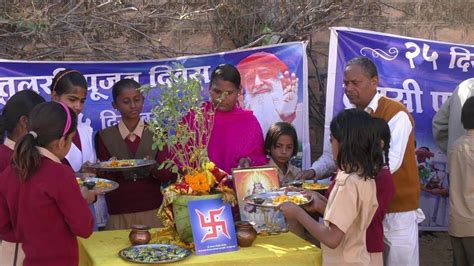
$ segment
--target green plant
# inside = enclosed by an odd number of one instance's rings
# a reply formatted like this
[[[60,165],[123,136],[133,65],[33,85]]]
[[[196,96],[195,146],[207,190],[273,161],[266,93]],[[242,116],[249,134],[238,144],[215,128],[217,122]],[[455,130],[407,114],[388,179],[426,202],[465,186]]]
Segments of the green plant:
[[[199,75],[195,75],[188,77],[182,75],[184,67],[180,65],[175,65],[173,70],[168,73],[170,78],[165,85],[154,88],[148,86],[142,87],[142,91],[151,96],[152,90],[159,89],[159,95],[151,97],[151,102],[154,107],[151,109],[152,117],[148,124],[148,128],[153,134],[153,148],[157,148],[162,151],[166,145],[172,157],[161,164],[160,168],[170,169],[173,173],[184,172],[188,172],[192,170],[203,169],[209,161],[207,149],[213,125],[216,107],[211,104],[205,105],[204,96],[204,88],[202,84],[203,77]]]

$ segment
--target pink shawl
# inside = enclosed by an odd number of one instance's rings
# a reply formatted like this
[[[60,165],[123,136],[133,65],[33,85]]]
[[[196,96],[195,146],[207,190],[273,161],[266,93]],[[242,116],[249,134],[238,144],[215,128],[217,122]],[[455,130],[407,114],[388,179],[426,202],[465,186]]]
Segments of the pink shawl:
[[[266,165],[268,161],[264,152],[264,140],[261,128],[257,119],[250,110],[244,110],[238,107],[234,107],[233,111],[227,112],[221,112],[216,109],[216,114],[213,128],[208,147],[209,158],[220,168],[230,174],[232,168],[237,168],[240,158],[249,157],[251,161],[251,166],[259,166]]]

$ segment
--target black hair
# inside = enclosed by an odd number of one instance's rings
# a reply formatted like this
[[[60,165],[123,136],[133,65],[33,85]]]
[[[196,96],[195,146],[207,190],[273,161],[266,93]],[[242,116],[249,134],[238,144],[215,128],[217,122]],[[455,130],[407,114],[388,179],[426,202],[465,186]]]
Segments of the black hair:
[[[466,130],[470,129],[474,129],[474,96],[470,96],[465,102],[462,108],[461,115],[461,121],[463,125],[463,126]]]
[[[230,64],[219,64],[213,71],[211,75],[210,85],[211,85],[218,80],[228,81],[229,82],[233,83],[238,90],[240,90],[241,86],[241,77],[239,72],[236,67]]]
[[[379,137],[379,139],[383,141],[384,145],[382,149],[384,153],[384,162],[388,167],[389,165],[389,153],[391,136],[391,132],[387,122],[384,119],[380,118],[373,118],[374,120],[374,125],[376,130],[377,130]]]
[[[351,65],[357,65],[361,67],[363,71],[367,74],[368,78],[371,79],[375,77],[378,77],[378,73],[377,68],[373,61],[366,57],[362,56],[358,57],[356,57],[347,62],[346,67],[346,68],[350,66]]]
[[[331,121],[330,130],[332,137],[339,142],[339,149],[337,157],[337,165],[339,169],[343,170],[347,173],[356,173],[365,178],[375,178],[379,171],[383,161],[382,149],[380,146],[380,141],[372,117],[365,111],[353,108],[345,110],[340,113]]]
[[[37,148],[37,146],[46,148],[52,141],[59,139],[64,136],[64,131],[68,117],[68,113],[66,112],[65,108],[69,109],[70,120],[71,124],[69,129],[65,135],[67,137],[76,130],[77,124],[77,118],[75,112],[70,108],[56,102],[45,102],[34,107],[29,116],[28,125],[28,129],[29,133],[22,137],[16,144],[12,159],[13,166],[17,169],[21,179],[25,181],[39,168],[41,161],[41,156]]]
[[[51,93],[56,92],[56,95],[60,96],[64,94],[72,91],[73,87],[77,86],[83,88],[87,93],[87,82],[85,78],[82,73],[76,70],[70,69],[65,69],[65,70],[58,72],[55,76],[52,81],[51,88]]]
[[[113,102],[116,102],[117,98],[123,90],[132,88],[134,89],[138,89],[142,86],[138,82],[132,79],[123,79],[114,84],[112,91]]]
[[[5,136],[13,132],[19,121],[22,116],[28,116],[33,107],[41,103],[45,102],[44,98],[37,93],[31,90],[25,90],[16,93],[8,100],[2,111],[0,118],[0,139],[2,143]]]
[[[292,156],[296,156],[298,152],[298,143],[297,134],[295,129],[290,123],[284,122],[277,122],[273,124],[272,125],[267,132],[264,145],[266,155],[271,153],[271,147],[276,148],[277,142],[279,137],[283,135],[287,135],[291,137],[293,141],[294,145]]]

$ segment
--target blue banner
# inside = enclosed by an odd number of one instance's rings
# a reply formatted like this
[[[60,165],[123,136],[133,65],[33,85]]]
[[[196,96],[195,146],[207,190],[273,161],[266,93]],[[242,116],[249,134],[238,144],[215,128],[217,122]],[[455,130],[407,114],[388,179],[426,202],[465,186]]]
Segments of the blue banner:
[[[441,106],[450,96],[458,84],[464,80],[472,77],[473,69],[471,60],[474,56],[474,47],[460,44],[446,43],[349,28],[332,28],[330,46],[325,126],[326,130],[325,138],[328,138],[327,130],[332,117],[344,109],[350,107],[349,99],[344,95],[343,78],[345,64],[351,59],[358,56],[367,56],[376,64],[379,76],[378,90],[381,94],[394,99],[405,105],[415,120],[415,128],[416,148],[424,151],[425,156],[418,155],[421,182],[423,187],[420,204],[426,216],[426,220],[421,225],[421,229],[434,230],[446,230],[448,223],[448,197],[433,195],[427,187],[435,183],[440,187],[447,188],[449,183],[446,167],[446,155],[441,152],[434,141],[432,133],[432,119]]]
[[[245,108],[253,110],[261,125],[264,136],[270,124],[280,121],[287,121],[292,123],[297,131],[301,149],[298,161],[303,163],[303,167],[309,167],[310,151],[308,128],[307,71],[306,44],[302,42],[296,42],[278,45],[214,54],[184,57],[162,60],[107,62],[63,62],[11,61],[5,60],[0,62],[0,110],[4,106],[7,100],[18,91],[30,89],[36,91],[46,99],[50,101],[50,87],[52,79],[56,73],[67,68],[79,70],[84,74],[88,83],[88,96],[83,113],[79,115],[79,123],[89,123],[96,131],[113,125],[120,120],[120,115],[112,107],[112,86],[118,81],[125,78],[132,78],[141,84],[154,86],[163,85],[168,81],[170,72],[176,63],[181,65],[186,69],[179,71],[174,71],[173,74],[189,77],[199,73],[204,79],[203,84],[206,88],[209,84],[211,71],[219,64],[228,63],[237,66],[241,73],[244,96],[241,103]],[[145,120],[150,119],[150,102],[146,99],[143,116]]]

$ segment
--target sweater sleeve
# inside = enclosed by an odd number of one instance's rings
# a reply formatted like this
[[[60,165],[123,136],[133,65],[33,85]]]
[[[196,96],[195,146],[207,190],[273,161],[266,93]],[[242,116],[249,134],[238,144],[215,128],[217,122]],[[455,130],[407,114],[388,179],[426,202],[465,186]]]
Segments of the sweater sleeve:
[[[382,169],[376,178],[376,182],[377,200],[379,205],[373,217],[372,222],[382,222],[388,210],[389,205],[395,194],[395,186],[393,181],[393,177],[388,169]]]
[[[17,242],[15,237],[14,235],[13,228],[10,217],[11,217],[9,211],[8,207],[7,202],[3,194],[0,194],[0,239],[5,240],[11,242]]]
[[[60,210],[63,214],[66,222],[73,233],[75,235],[85,238],[89,237],[92,234],[94,225],[94,219],[85,199],[83,197],[78,186],[74,175],[72,171],[68,171],[66,170],[64,172],[60,179],[58,179],[58,184],[62,188],[57,190],[57,195],[55,195],[57,204]]]

